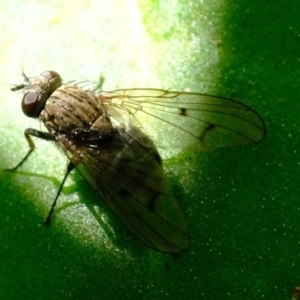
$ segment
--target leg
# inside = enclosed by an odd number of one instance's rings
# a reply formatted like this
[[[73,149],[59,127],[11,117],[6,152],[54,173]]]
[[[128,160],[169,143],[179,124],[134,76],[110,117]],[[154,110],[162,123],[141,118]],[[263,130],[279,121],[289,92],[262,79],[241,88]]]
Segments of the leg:
[[[62,182],[57,193],[52,205],[49,213],[45,221],[45,225],[48,226],[50,225],[51,218],[59,196],[61,192],[65,182],[67,178],[70,173],[74,168],[75,167],[73,163],[71,162],[70,162],[67,167],[67,170],[64,177]]]
[[[55,141],[55,137],[51,134],[47,132],[44,132],[40,131],[30,128],[29,128],[24,131],[24,134],[30,149],[29,150],[25,156],[15,167],[8,169],[5,170],[10,171],[14,171],[18,169],[28,158],[31,154],[35,148],[35,145],[31,137],[32,136],[45,140],[50,141]]]

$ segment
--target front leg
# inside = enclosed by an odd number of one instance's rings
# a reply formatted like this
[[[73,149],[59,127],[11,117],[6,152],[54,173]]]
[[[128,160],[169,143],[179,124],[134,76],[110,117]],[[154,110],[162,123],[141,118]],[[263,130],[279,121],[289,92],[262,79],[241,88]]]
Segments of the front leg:
[[[32,136],[45,140],[50,141],[55,141],[55,136],[47,132],[43,132],[35,129],[29,128],[24,131],[24,134],[29,146],[29,149],[27,153],[24,157],[16,166],[12,168],[6,169],[6,171],[14,171],[18,169],[28,158],[31,154],[35,148],[35,145],[31,137]]]

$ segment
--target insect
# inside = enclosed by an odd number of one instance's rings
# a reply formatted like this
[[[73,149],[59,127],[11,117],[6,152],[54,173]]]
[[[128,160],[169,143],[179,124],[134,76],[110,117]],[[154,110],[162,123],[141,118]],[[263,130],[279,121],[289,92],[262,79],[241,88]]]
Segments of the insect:
[[[259,142],[265,135],[265,126],[260,116],[250,108],[243,104],[229,99],[203,94],[143,88],[121,89],[109,92],[95,92],[73,83],[63,84],[60,75],[54,71],[47,71],[36,77],[28,78],[23,72],[24,84],[16,85],[12,91],[23,89],[22,110],[26,116],[41,119],[49,132],[44,132],[31,128],[25,129],[25,136],[30,149],[25,156],[11,171],[18,169],[31,154],[35,147],[32,137],[40,138],[55,143],[66,155],[70,162],[45,223],[49,225],[56,204],[66,179],[75,167],[128,229],[146,245],[158,251],[175,254],[185,251],[191,243],[185,220],[168,184],[162,165],[162,159],[157,148],[182,149],[189,147],[199,150],[211,150],[217,147]]]

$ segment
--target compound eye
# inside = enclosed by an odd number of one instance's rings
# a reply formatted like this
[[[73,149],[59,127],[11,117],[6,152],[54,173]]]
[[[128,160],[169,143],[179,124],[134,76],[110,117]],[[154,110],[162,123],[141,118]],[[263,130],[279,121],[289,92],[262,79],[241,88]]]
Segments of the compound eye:
[[[22,109],[24,114],[29,117],[39,117],[35,115],[36,110],[39,97],[39,94],[36,92],[28,92],[23,96],[22,103]]]

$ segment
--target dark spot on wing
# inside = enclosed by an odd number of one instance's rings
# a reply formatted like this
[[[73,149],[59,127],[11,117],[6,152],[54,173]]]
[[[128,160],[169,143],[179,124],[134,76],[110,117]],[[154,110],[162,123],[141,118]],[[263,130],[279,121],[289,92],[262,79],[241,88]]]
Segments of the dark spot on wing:
[[[179,108],[179,114],[183,116],[187,116],[187,110],[184,108]]]
[[[149,202],[148,201],[147,208],[152,212],[154,212],[158,210],[159,208],[159,202],[160,194],[156,192],[154,192],[153,191],[151,199],[152,198]]]
[[[208,125],[205,129],[202,134],[199,138],[199,140],[203,141],[205,136],[207,133],[208,132],[213,130],[216,126],[217,125],[212,124],[208,124]]]

